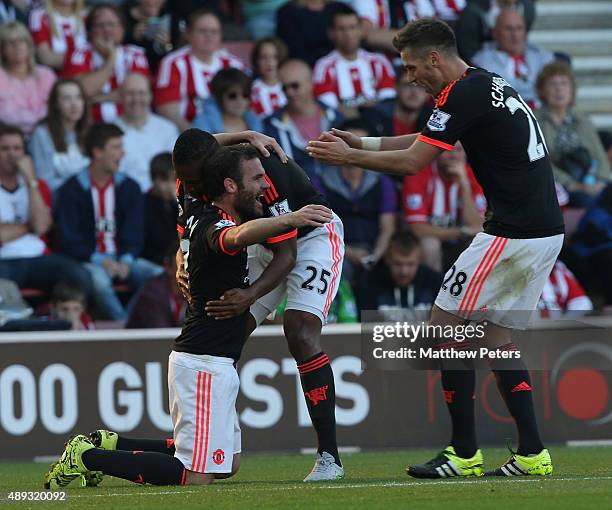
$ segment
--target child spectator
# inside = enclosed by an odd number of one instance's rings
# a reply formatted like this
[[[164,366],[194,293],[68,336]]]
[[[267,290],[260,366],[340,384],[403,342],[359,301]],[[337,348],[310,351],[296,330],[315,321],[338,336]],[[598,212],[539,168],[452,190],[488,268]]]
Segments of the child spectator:
[[[229,68],[245,69],[245,65],[235,56],[221,48],[223,34],[220,20],[216,14],[206,9],[198,9],[189,16],[186,35],[188,45],[167,55],[161,60],[155,92],[155,104],[158,112],[176,124],[180,131],[188,129],[197,113],[199,102],[209,97],[211,92],[209,85],[212,79],[219,70]]]
[[[203,100],[200,112],[193,121],[193,127],[212,133],[220,133],[225,132],[234,133],[249,130],[262,131],[262,122],[250,107],[251,97],[251,79],[239,69],[221,69],[212,80],[210,86],[213,97]]]
[[[87,106],[82,86],[78,81],[71,79],[60,79],[54,85],[50,93],[47,117],[35,128],[29,143],[29,148],[38,176],[46,181],[53,193],[70,177],[85,168],[89,164],[89,160],[82,151],[84,136],[89,126]]]
[[[150,172],[152,187],[145,197],[145,226],[144,247],[142,251],[142,257],[158,265],[162,265],[169,246],[175,242],[177,237],[176,230],[176,221],[178,214],[178,207],[176,197],[176,178],[174,174],[171,153],[166,152],[156,155],[152,160],[150,166]]]
[[[27,28],[19,22],[10,22],[0,26],[0,122],[17,126],[27,135],[31,134],[36,124],[47,114],[47,102],[51,88],[56,79],[55,75],[51,69],[36,64],[34,58],[34,48],[32,38]]]
[[[175,257],[178,247],[178,242],[175,235],[175,240],[164,253],[164,272],[148,280],[137,297],[131,310],[125,327],[130,329],[139,328],[159,328],[178,327],[182,325],[187,305],[177,285],[175,276],[176,272],[176,261]]]
[[[29,21],[29,27],[36,46],[36,54],[39,61],[43,64],[60,71],[64,66],[66,55],[77,48],[86,46],[86,37],[84,19],[84,0],[45,0],[42,6],[35,8],[30,12]]]
[[[82,289],[73,283],[61,281],[52,289],[50,305],[51,318],[64,320],[70,323],[72,330],[91,330],[95,329],[91,318],[87,311],[87,303],[86,296]]]
[[[257,41],[252,51],[251,58],[252,67],[257,77],[252,83],[251,92],[251,107],[256,114],[261,117],[266,117],[286,105],[286,97],[283,91],[278,72],[279,67],[288,58],[288,50],[286,46],[279,38],[267,38]]]
[[[120,11],[112,5],[103,3],[92,8],[86,19],[86,25],[89,43],[83,48],[77,48],[67,53],[65,65],[62,72],[64,76],[75,77],[82,83],[86,96],[92,103],[92,116],[94,121],[112,122],[121,114],[117,90],[129,72],[139,72],[147,76],[151,75],[144,49],[137,46],[123,44],[125,32]]]

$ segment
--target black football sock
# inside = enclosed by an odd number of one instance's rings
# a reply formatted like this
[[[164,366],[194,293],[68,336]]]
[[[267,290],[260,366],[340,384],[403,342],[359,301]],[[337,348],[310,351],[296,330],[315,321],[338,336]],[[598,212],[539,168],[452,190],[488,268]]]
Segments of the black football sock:
[[[318,453],[326,452],[332,455],[338,465],[342,465],[339,457],[336,436],[335,407],[335,390],[333,374],[328,356],[322,352],[311,357],[297,365],[301,377],[301,383],[310,417],[318,439]]]
[[[451,418],[452,428],[452,434],[450,443],[454,448],[457,455],[463,458],[471,458],[475,453],[477,449],[474,408],[475,374],[473,359],[454,359],[441,359],[441,381],[444,398]],[[452,341],[440,343],[436,346],[438,350],[450,349],[458,351],[467,351],[471,348],[469,342],[460,342]]]
[[[116,450],[138,451],[163,453],[169,455],[174,455],[175,451],[174,440],[172,439],[157,440],[147,439],[129,438],[122,436],[118,436]]]
[[[496,378],[498,388],[510,413],[514,419],[518,430],[519,443],[517,453],[521,455],[538,454],[544,447],[540,438],[533,403],[531,380],[528,370],[521,359],[496,359],[491,362],[491,367]],[[516,345],[511,343],[499,349],[509,351],[517,351]]]
[[[105,474],[141,484],[148,483],[155,485],[184,485],[186,480],[186,470],[180,460],[175,457],[156,452],[147,452],[115,450],[111,451],[96,449],[91,449],[82,454],[82,462],[89,471],[101,471]]]

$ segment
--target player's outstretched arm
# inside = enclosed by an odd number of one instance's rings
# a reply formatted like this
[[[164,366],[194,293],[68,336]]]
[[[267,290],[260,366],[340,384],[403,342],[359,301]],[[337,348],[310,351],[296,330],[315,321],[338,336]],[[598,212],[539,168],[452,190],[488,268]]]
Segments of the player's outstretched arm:
[[[272,218],[261,218],[249,221],[238,226],[228,229],[223,239],[223,243],[226,250],[233,252],[254,244],[264,242],[266,239],[277,236],[287,231],[295,228],[310,227],[321,227],[332,220],[333,214],[329,208],[319,205],[309,204],[297,211]]]
[[[340,138],[328,132],[322,134],[319,140],[309,142],[307,149],[311,156],[334,166],[350,165],[381,172],[402,175],[413,175],[429,164],[441,153],[442,149],[424,142],[417,140],[407,149],[383,151],[369,151],[353,148]]]
[[[276,139],[267,135],[250,130],[233,133],[218,133],[213,135],[219,144],[224,146],[247,142],[254,146],[264,157],[269,157],[270,153],[269,149],[276,153],[283,163],[288,163],[288,157]]]
[[[335,128],[331,128],[331,133],[345,141],[351,148],[375,151],[383,151],[407,149],[415,142],[419,133],[389,137],[360,137],[350,132],[344,131]],[[318,140],[326,141],[325,133],[322,133]]]

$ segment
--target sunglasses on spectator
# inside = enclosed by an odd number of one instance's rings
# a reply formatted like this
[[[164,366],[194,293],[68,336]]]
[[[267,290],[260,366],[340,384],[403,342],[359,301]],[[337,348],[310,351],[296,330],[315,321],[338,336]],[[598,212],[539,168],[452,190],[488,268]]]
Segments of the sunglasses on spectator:
[[[291,83],[283,84],[282,85],[282,89],[285,93],[288,90],[298,90],[300,87],[300,83],[298,82],[289,82]]]
[[[245,99],[250,99],[250,94],[246,92],[241,93],[235,92],[229,92],[231,93],[227,93],[225,97],[230,100],[235,100],[240,97],[244,98]]]

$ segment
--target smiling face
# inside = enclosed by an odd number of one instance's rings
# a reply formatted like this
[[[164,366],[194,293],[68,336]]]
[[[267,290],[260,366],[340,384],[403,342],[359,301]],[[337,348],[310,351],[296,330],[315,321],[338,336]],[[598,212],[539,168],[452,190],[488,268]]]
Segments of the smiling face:
[[[439,68],[440,60],[440,53],[435,50],[428,50],[416,51],[409,47],[405,47],[400,53],[402,61],[405,67],[406,78],[408,82],[421,87],[429,94],[435,97],[441,92],[445,85],[442,75]]]
[[[124,107],[124,115],[129,119],[141,119],[147,116],[152,99],[152,95],[148,79],[143,75],[139,73],[130,73],[126,78],[120,90],[121,99]]]
[[[241,171],[242,177],[241,182],[237,183],[237,191],[234,197],[234,206],[242,221],[246,221],[263,216],[263,208],[262,201],[264,192],[270,188],[263,166],[258,158],[241,161]]]
[[[113,174],[117,172],[122,158],[123,158],[124,154],[123,142],[122,137],[115,137],[109,139],[106,143],[103,148],[93,148],[93,159],[96,165],[107,173],[111,173]]]

